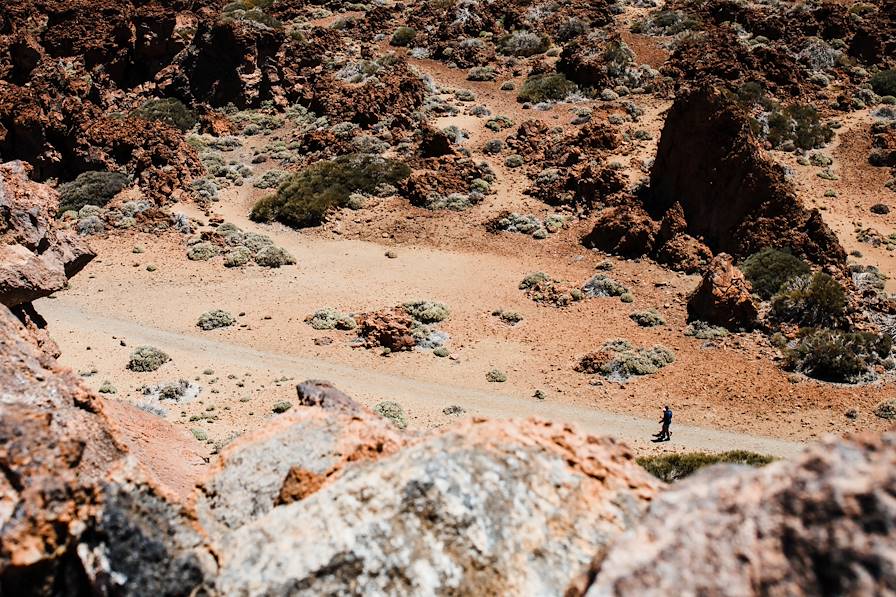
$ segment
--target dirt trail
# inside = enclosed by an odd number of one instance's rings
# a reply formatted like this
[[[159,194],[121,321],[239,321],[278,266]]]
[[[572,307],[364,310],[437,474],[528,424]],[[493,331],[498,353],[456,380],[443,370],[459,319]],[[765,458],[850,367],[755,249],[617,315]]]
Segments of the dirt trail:
[[[80,334],[102,334],[125,338],[132,344],[152,344],[163,346],[174,356],[183,353],[202,356],[223,370],[231,366],[260,370],[274,369],[297,379],[325,379],[335,381],[341,389],[352,395],[395,400],[413,409],[427,406],[457,404],[476,415],[492,417],[520,417],[537,416],[576,424],[590,433],[614,436],[635,446],[647,447],[649,437],[657,431],[658,424],[651,420],[570,405],[534,401],[530,398],[482,391],[477,389],[441,383],[431,383],[311,358],[257,350],[187,334],[169,332],[132,322],[85,311],[63,299],[41,301],[40,309],[55,330]],[[805,444],[763,437],[688,426],[674,425],[674,449],[718,451],[732,449],[743,449],[783,457],[790,457],[800,452]]]

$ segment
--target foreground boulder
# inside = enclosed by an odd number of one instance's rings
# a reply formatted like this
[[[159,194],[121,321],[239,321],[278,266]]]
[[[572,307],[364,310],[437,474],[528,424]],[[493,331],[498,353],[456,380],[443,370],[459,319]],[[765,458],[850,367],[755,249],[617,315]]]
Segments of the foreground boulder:
[[[341,478],[306,499],[274,508],[265,516],[239,528],[220,545],[217,589],[224,594],[552,594],[564,587],[570,578],[586,568],[592,556],[634,523],[661,484],[636,465],[631,452],[614,441],[576,434],[568,427],[537,421],[509,422],[474,421],[453,428],[367,466],[357,466],[345,472]]]
[[[751,295],[752,287],[740,270],[734,266],[732,256],[722,253],[714,258],[707,269],[698,288],[691,295],[687,304],[688,320],[698,320],[725,327],[732,330],[749,329],[755,326],[758,320],[758,309]]]
[[[838,441],[828,440],[810,449],[796,461],[774,463],[760,470],[715,467],[673,487],[654,502],[642,523],[616,544],[596,567],[597,576],[588,596],[668,594],[739,595],[880,595],[896,593],[896,500],[896,433],[876,437],[867,436]]]

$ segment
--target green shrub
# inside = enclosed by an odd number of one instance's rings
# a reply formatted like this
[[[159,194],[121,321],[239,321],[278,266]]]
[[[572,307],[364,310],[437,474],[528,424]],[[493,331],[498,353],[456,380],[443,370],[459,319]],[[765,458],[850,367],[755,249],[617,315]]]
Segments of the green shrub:
[[[870,82],[872,88],[875,93],[880,96],[896,96],[896,70],[882,70],[871,77]]]
[[[255,261],[257,265],[270,268],[278,268],[282,266],[296,264],[295,258],[283,248],[271,245],[267,245],[260,249],[255,256]]]
[[[590,279],[582,288],[583,293],[587,296],[592,297],[620,297],[629,292],[627,288],[610,277],[604,274],[597,274]]]
[[[877,405],[874,411],[875,415],[886,420],[896,420],[896,400],[887,400]]]
[[[775,461],[773,457],[743,450],[736,450],[716,454],[710,453],[696,452],[639,457],[636,462],[649,473],[665,482],[670,483],[686,477],[706,466],[723,463],[745,465],[760,467]]]
[[[654,309],[633,312],[628,316],[641,327],[653,327],[663,325],[666,323],[664,318]]]
[[[566,79],[565,75],[559,74],[544,74],[531,76],[526,79],[518,93],[517,102],[525,102],[538,103],[548,101],[559,101],[565,98],[576,89],[575,84]]]
[[[129,179],[127,175],[117,172],[87,171],[78,175],[75,180],[59,186],[60,202],[58,214],[61,215],[69,210],[78,211],[87,205],[105,206],[111,199],[129,184]]]
[[[395,184],[410,174],[410,169],[405,163],[369,154],[348,154],[329,160],[316,162],[287,179],[274,194],[261,199],[252,209],[250,216],[253,220],[263,222],[276,220],[293,227],[304,227],[321,225],[330,209],[344,206],[353,192],[372,194],[380,184]]]
[[[786,350],[784,368],[801,372],[810,377],[826,381],[843,382],[858,382],[869,372],[871,367],[889,355],[891,349],[892,341],[888,335],[863,332],[849,332],[823,328],[802,330],[795,348]]]
[[[764,299],[769,299],[779,290],[784,283],[796,277],[808,274],[810,270],[809,266],[801,259],[789,253],[769,247],[751,255],[741,264],[740,268],[753,287],[754,292]]]
[[[196,114],[179,100],[175,98],[163,98],[161,99],[150,99],[134,112],[136,116],[149,120],[154,120],[163,122],[184,132],[193,128],[198,121]]]
[[[525,31],[514,31],[514,32],[501,38],[497,44],[498,51],[503,54],[520,57],[528,57],[543,53],[547,50],[550,44],[550,40],[546,37],[533,32]]]
[[[688,324],[683,332],[685,336],[693,337],[704,340],[712,340],[722,338],[728,336],[730,332],[725,328],[721,326],[715,326],[703,321],[696,320]]]
[[[171,360],[167,354],[157,348],[150,346],[139,346],[133,352],[128,363],[127,368],[136,372],[151,372],[159,369],[162,365]]]
[[[217,309],[202,314],[197,322],[197,326],[203,330],[207,331],[224,327],[228,327],[236,323],[236,319],[229,313],[223,310]]]
[[[492,369],[486,373],[486,378],[488,382],[495,383],[503,383],[507,381],[507,375],[503,372],[497,369]]]
[[[335,309],[329,308],[317,309],[312,315],[306,317],[305,322],[309,324],[314,330],[327,330],[331,329],[350,330],[357,328],[357,323],[355,319],[349,315],[340,312]]]
[[[190,246],[187,252],[188,259],[195,261],[206,261],[216,256],[220,253],[220,249],[215,245],[206,241],[201,241]]]
[[[796,277],[784,283],[778,292],[772,298],[770,315],[774,320],[790,322],[803,326],[839,327],[844,319],[847,300],[845,291],[839,283],[830,276],[822,272],[816,272],[815,274]]]
[[[400,404],[392,401],[383,401],[374,406],[374,412],[388,420],[399,429],[406,429],[408,422],[404,411]]]
[[[398,47],[406,47],[413,41],[416,36],[416,31],[410,27],[404,26],[400,26],[394,32],[390,40],[390,45]]]
[[[817,111],[813,106],[799,104],[795,104],[782,109],[774,109],[768,116],[768,139],[772,146],[777,148],[782,146],[789,141],[799,148],[808,150],[821,147],[832,139],[834,134],[833,129],[828,125],[821,122]]]
[[[429,301],[415,301],[403,304],[404,310],[415,320],[425,324],[437,323],[446,319],[449,315],[449,310],[447,306],[440,303]]]

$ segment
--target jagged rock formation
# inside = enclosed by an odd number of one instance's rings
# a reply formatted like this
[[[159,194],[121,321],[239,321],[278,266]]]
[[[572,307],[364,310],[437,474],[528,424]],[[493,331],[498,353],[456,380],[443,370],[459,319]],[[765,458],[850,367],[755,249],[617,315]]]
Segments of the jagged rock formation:
[[[845,252],[817,210],[807,210],[798,199],[782,168],[767,159],[753,137],[746,114],[736,103],[712,87],[701,86],[679,95],[667,115],[651,174],[645,206],[652,215],[661,217],[677,203],[681,205],[687,233],[702,240],[715,252],[727,252],[741,259],[767,246],[790,247],[794,252],[817,264],[842,264],[845,260]]]
[[[637,529],[624,536],[595,567],[596,580],[586,595],[710,594],[723,595],[880,595],[896,593],[896,554],[892,537],[896,523],[896,505],[892,497],[896,488],[896,435],[889,433],[879,437],[861,436],[843,440],[829,439],[813,447],[795,461],[774,463],[758,470],[717,466],[671,488],[655,501]]]
[[[732,256],[722,253],[714,258],[708,267],[700,284],[690,297],[687,306],[689,320],[698,320],[735,330],[752,328],[758,323],[758,309],[751,296],[752,288],[741,271],[734,266]]]
[[[817,264],[839,267],[845,263],[845,252],[817,210],[807,210],[798,199],[782,168],[768,159],[753,137],[747,116],[739,106],[722,92],[706,84],[680,94],[667,115],[650,179],[650,188],[644,193],[643,209],[638,205],[606,208],[597,215],[594,228],[583,240],[584,244],[627,255],[650,255],[674,269],[691,272],[699,271],[713,253],[726,252],[740,259],[768,246],[785,247]]]

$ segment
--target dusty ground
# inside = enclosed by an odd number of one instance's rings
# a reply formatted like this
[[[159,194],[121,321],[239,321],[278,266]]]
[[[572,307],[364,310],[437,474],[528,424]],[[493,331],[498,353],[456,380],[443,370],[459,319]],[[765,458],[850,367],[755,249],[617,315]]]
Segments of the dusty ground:
[[[188,204],[174,208],[204,222],[214,214],[245,229],[267,234],[297,257],[298,265],[273,271],[253,266],[228,271],[219,259],[208,262],[187,261],[183,236],[117,237],[92,240],[99,256],[67,291],[41,305],[64,352],[63,361],[82,371],[97,388],[107,380],[118,390],[113,398],[140,401],[142,385],[186,377],[203,387],[197,400],[168,410],[167,418],[208,432],[210,444],[264,424],[275,402],[294,398],[294,384],[305,377],[325,377],[368,405],[391,398],[404,404],[413,427],[433,427],[451,419],[441,409],[459,403],[469,415],[558,417],[597,431],[617,433],[641,451],[745,448],[785,455],[820,435],[887,427],[870,412],[881,401],[896,396],[891,380],[857,387],[826,384],[785,373],[775,364],[780,355],[760,334],[736,335],[711,343],[683,336],[686,297],[699,278],[674,273],[645,260],[629,262],[584,249],[578,241],[590,224],[572,219],[566,229],[541,241],[520,235],[487,233],[482,225],[504,209],[544,216],[554,211],[522,193],[526,179],[502,165],[504,156],[489,158],[480,152],[485,140],[508,136],[484,129],[484,119],[463,114],[438,120],[437,126],[456,125],[471,132],[464,145],[495,168],[497,193],[466,212],[436,212],[414,208],[401,199],[379,199],[361,211],[342,211],[321,229],[294,231],[279,225],[261,226],[247,220],[248,209],[265,193],[248,185],[228,189],[207,214]],[[820,208],[848,251],[861,250],[861,263],[873,264],[889,275],[896,273],[892,252],[857,243],[854,224],[872,225],[885,235],[893,231],[896,215],[874,216],[867,208],[879,200],[886,172],[867,166],[869,113],[860,111],[845,118],[834,142],[823,151],[834,158],[835,182],[817,178],[818,167],[797,165],[792,156],[775,151],[775,156],[793,168],[800,197]],[[315,331],[302,320],[321,306],[354,313],[389,307],[414,299],[436,300],[448,304],[452,316],[438,327],[450,334],[450,359],[416,351],[383,357],[376,351],[350,347],[353,333]],[[661,343],[674,349],[677,361],[655,375],[617,383],[573,371],[577,358],[620,336],[642,347]],[[615,265],[611,275],[631,289],[636,301],[628,305],[615,298],[593,298],[563,309],[534,304],[517,286],[526,273],[542,270],[555,277],[583,284],[606,258]],[[443,87],[473,90],[480,104],[519,123],[530,117],[569,127],[574,107],[591,107],[596,120],[609,114],[603,102],[560,104],[547,111],[523,110],[512,92],[499,91],[500,83],[466,82],[464,72],[430,60],[410,60]],[[642,164],[653,157],[667,100],[639,98],[646,115],[628,128],[648,130],[653,136],[620,157],[632,182],[644,176]],[[140,343],[151,343],[169,352],[174,360],[152,374],[137,374],[124,369],[131,349]],[[664,402],[673,406],[678,433],[672,443],[658,446],[647,441]],[[239,315],[236,327],[203,333],[195,324],[201,313],[217,307]],[[665,326],[642,329],[628,318],[631,311],[655,308],[668,320]],[[652,39],[628,36],[633,47],[651,64],[662,62],[663,52]],[[252,137],[229,157],[249,164],[252,149],[278,136]],[[513,309],[525,319],[512,328],[490,314],[496,308]],[[488,383],[485,373],[495,367],[508,373],[506,384]],[[531,397],[538,388],[548,393],[544,402]],[[323,335],[333,339],[332,345],[315,345]],[[130,253],[136,243],[147,248],[143,254]],[[844,416],[852,408],[860,413],[855,421]],[[837,198],[823,197],[828,188],[837,191]],[[395,260],[383,256],[388,249],[399,254]]]

